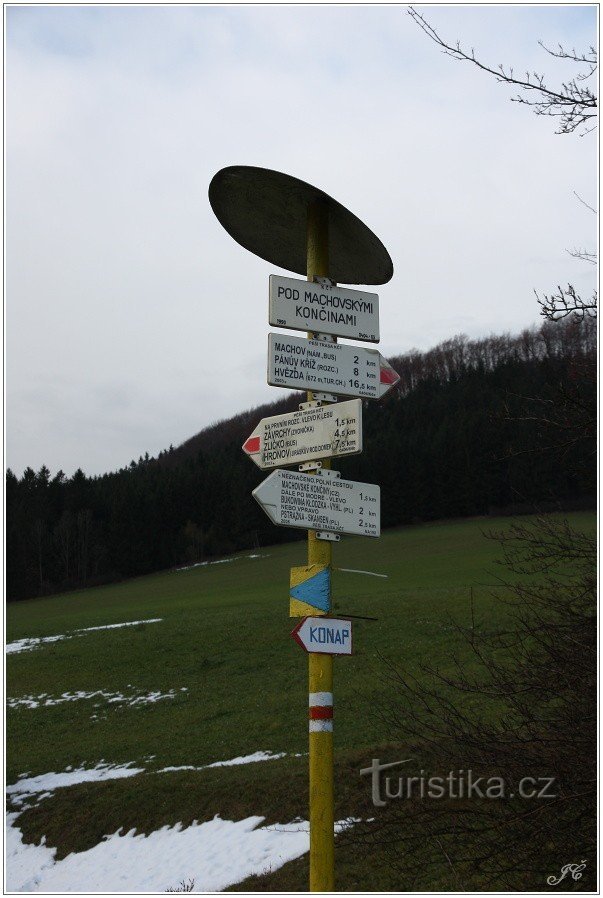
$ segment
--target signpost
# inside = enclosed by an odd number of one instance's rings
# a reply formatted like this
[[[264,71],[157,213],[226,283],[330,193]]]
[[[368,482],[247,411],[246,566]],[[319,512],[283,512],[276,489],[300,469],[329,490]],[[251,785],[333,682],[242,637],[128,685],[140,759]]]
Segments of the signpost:
[[[308,652],[328,654],[352,655],[352,626],[350,620],[322,617],[304,617],[291,633],[292,637]]]
[[[331,541],[339,532],[380,536],[380,487],[340,479],[338,473],[330,471],[331,457],[362,451],[360,405],[357,414],[343,409],[355,403],[337,401],[338,395],[379,399],[400,380],[396,372],[375,349],[337,345],[336,336],[379,342],[378,295],[334,285],[336,281],[346,284],[384,284],[392,278],[393,266],[388,252],[374,233],[349,210],[320,190],[287,174],[250,166],[230,166],[217,173],[210,184],[209,199],[218,220],[240,245],[276,266],[307,277],[307,282],[274,275],[270,277],[270,325],[307,331],[307,339],[271,334],[269,338],[268,382],[276,386],[308,389],[307,401],[297,414],[264,419],[242,448],[262,469],[297,463],[310,473],[276,470],[252,493],[274,522],[285,526],[308,527],[308,565],[291,569],[290,615],[304,618],[292,634],[308,653],[309,709],[310,891],[334,892],[333,711],[333,655],[351,653],[351,622],[331,618]],[[337,403],[328,408],[348,432],[338,437],[333,428],[333,417],[324,414],[323,402]],[[311,423],[302,414],[310,408],[318,417]],[[312,432],[299,430],[302,420],[313,424]]]
[[[304,529],[310,528],[323,532],[354,534],[373,537],[380,537],[380,488],[376,485],[339,479],[338,472],[320,469],[313,475],[280,469],[275,471],[251,493],[272,521],[278,525]]]
[[[378,350],[270,333],[268,345],[268,383],[277,386],[328,392],[334,394],[379,399],[398,382],[399,376]]]
[[[313,283],[271,274],[269,278],[269,325],[291,329],[309,331],[371,342],[379,342],[379,298],[377,294],[354,290],[325,283]]]
[[[308,408],[285,414],[262,419],[242,447],[244,452],[262,469],[291,465],[321,458],[329,458],[356,454],[362,452],[362,402],[357,399],[331,405]]]

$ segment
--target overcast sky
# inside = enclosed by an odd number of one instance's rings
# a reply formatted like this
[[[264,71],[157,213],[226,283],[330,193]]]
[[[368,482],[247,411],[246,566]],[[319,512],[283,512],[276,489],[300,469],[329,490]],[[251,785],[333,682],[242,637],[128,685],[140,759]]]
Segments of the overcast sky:
[[[357,214],[382,240],[395,262],[392,282],[379,288],[383,355],[430,347],[460,332],[472,337],[522,329],[539,321],[534,289],[546,293],[569,281],[588,294],[594,283],[594,269],[570,257],[566,249],[595,246],[597,220],[572,193],[596,205],[596,134],[556,136],[554,122],[510,101],[513,92],[468,64],[450,60],[417,28],[403,6],[183,7],[7,7],[6,11],[6,462],[19,476],[27,466],[100,474],[182,442],[209,424],[284,393],[265,384],[269,273],[284,273],[242,249],[220,226],[207,201],[207,186],[217,170],[236,163],[284,170],[321,188]],[[546,55],[537,42],[586,49],[597,41],[595,6],[455,6],[419,8],[445,38],[473,47],[487,62],[546,72],[553,86],[572,74],[573,68]]]

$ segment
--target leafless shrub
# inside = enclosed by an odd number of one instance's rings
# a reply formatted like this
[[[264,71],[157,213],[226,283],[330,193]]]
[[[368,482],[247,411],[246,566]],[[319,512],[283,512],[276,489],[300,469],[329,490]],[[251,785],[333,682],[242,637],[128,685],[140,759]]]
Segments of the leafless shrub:
[[[165,890],[167,892],[179,893],[182,892],[194,892],[195,881],[192,877],[191,879],[186,880],[182,879],[178,887],[170,887]]]

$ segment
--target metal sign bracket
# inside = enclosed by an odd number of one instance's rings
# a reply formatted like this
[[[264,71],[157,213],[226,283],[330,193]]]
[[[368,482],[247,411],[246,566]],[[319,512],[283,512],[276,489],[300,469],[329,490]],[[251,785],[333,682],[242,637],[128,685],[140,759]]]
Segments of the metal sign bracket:
[[[322,406],[322,401],[318,400],[311,401],[305,402],[299,404],[299,411],[307,410],[313,408],[318,408]]]
[[[320,475],[324,478],[338,479],[341,477],[341,473],[342,472],[322,467],[322,464],[319,471]]]
[[[339,398],[332,394],[322,393],[315,393],[315,400],[310,401],[299,404],[299,411],[322,407],[323,403],[337,403]]]
[[[333,343],[333,344],[337,342],[337,338],[335,336],[328,334],[324,334],[317,332],[311,332],[311,338],[322,342]]]
[[[336,282],[327,277],[323,276],[317,276],[315,275],[312,282],[317,283],[324,287],[331,287],[336,286]]]
[[[318,460],[303,463],[299,465],[299,472],[316,471],[322,469],[322,461]]]
[[[316,531],[316,537],[318,540],[329,541],[335,542],[341,539],[340,535],[332,532],[322,531]]]

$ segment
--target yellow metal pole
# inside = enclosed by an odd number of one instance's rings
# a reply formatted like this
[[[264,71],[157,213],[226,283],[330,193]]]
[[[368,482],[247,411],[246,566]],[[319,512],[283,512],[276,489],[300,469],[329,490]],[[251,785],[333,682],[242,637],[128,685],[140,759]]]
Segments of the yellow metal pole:
[[[309,653],[309,753],[310,891],[334,891],[334,800],[333,777],[333,724],[332,715],[333,693],[333,656],[324,654]],[[308,210],[307,243],[307,280],[312,280],[314,276],[329,277],[329,263],[328,205],[320,201],[311,205]],[[331,566],[332,550],[330,542],[318,540],[315,531],[308,530],[308,565],[317,564]],[[322,463],[324,468],[330,468],[330,460],[324,459]],[[308,391],[307,400],[312,401],[313,393]]]

